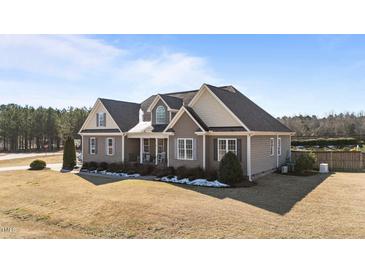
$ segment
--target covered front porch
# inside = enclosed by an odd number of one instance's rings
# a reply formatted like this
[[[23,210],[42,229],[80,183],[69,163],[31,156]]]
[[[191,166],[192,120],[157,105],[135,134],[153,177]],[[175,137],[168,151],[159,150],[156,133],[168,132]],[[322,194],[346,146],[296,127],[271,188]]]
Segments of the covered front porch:
[[[140,153],[138,157],[137,155],[137,161],[142,164],[150,164],[161,165],[166,166],[168,161],[168,151],[167,153],[168,145],[167,147],[168,139],[166,138],[140,138]]]

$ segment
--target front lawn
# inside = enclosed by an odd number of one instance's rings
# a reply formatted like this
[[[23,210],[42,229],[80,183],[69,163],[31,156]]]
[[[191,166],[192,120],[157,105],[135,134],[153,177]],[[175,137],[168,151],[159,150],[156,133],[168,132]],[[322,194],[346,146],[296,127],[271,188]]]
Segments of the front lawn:
[[[250,188],[227,188],[222,189],[177,185],[154,181],[109,179],[75,174],[65,174],[49,170],[40,171],[17,171],[0,173],[0,226],[14,228],[14,230],[1,232],[0,238],[365,238],[365,173],[338,173],[330,175],[318,175],[306,177],[298,177],[273,174],[257,180],[258,185]]]
[[[29,166],[29,164],[33,161],[37,159],[45,161],[48,164],[58,163],[62,163],[63,155],[61,154],[56,154],[58,155],[42,156],[44,155],[40,156],[32,157],[20,158],[5,160],[0,160],[0,168],[4,167],[21,166]]]

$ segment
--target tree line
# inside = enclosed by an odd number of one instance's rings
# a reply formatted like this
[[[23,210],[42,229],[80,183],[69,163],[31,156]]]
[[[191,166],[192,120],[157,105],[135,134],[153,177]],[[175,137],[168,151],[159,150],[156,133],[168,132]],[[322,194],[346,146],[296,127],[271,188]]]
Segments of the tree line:
[[[78,132],[85,120],[90,110],[86,107],[80,108],[71,107],[62,109],[40,107],[36,108],[29,106],[22,106],[15,104],[9,104],[5,105],[0,105],[0,150],[13,152],[17,151],[44,150],[57,150],[61,148],[63,141],[69,136],[73,138],[79,138]]]
[[[90,109],[85,107],[81,108],[70,107],[61,109],[40,107],[36,108],[29,106],[22,106],[15,104],[9,104],[5,105],[0,105],[0,151],[10,151],[51,150],[60,149],[65,139],[69,136],[76,139],[80,138],[78,132],[90,111]],[[287,116],[278,119],[296,133],[296,136],[309,137],[354,137],[360,139],[365,139],[365,112],[355,113],[346,112],[337,114],[333,113],[323,117],[305,115]]]
[[[283,123],[295,132],[296,132],[296,136],[305,137],[354,137],[360,139],[365,139],[365,112],[355,113],[345,112],[347,113],[338,113],[340,114],[331,113],[324,117],[320,118],[314,115],[311,116],[307,115],[306,116],[300,115],[289,117],[285,116],[278,119]]]

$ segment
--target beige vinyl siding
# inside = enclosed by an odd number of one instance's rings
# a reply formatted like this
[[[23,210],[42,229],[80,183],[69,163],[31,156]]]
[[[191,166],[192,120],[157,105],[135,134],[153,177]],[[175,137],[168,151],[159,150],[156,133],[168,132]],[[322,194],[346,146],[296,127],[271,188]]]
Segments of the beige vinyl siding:
[[[90,116],[86,124],[85,125],[84,129],[118,129],[118,128],[117,124],[116,124],[108,113],[103,104],[99,101],[95,107],[91,112],[89,115]],[[106,113],[106,127],[97,127],[96,118],[97,115],[96,114],[100,112],[102,113]]]
[[[251,167],[253,175],[268,171],[276,168],[277,162],[277,153],[276,136],[251,136]],[[274,138],[274,154],[272,157],[270,154],[270,138]]]
[[[202,150],[203,144],[203,137],[195,134],[198,128],[194,121],[187,115],[189,114],[184,113],[177,122],[174,126],[175,135],[169,137],[169,150],[170,156],[169,161],[169,165],[174,167],[185,166],[190,168],[193,167],[198,167],[198,166],[202,167],[203,159],[203,148]],[[175,144],[177,138],[191,138],[195,139],[196,144],[195,146],[196,150],[195,154],[197,159],[193,160],[180,160],[176,159]]]
[[[220,102],[218,102],[208,90],[204,90],[198,101],[194,104],[193,109],[198,115],[209,127],[232,126],[241,126],[241,124],[235,119],[232,116],[222,105]]]
[[[214,159],[214,139],[223,138],[237,139],[241,139],[241,164],[244,176],[245,175],[247,175],[247,137],[245,136],[232,136],[226,135],[228,136],[207,136],[206,139],[206,147],[207,167],[205,167],[209,170],[218,170],[219,166],[219,161],[215,160]]]
[[[110,163],[115,162],[121,162],[122,160],[122,138],[121,136],[84,136],[83,139],[83,161],[86,162],[94,161],[97,162],[106,162]],[[114,138],[114,155],[107,155],[106,152],[106,138]],[[89,140],[91,137],[95,137],[95,138],[97,142],[97,153],[93,155],[90,154],[89,149]]]

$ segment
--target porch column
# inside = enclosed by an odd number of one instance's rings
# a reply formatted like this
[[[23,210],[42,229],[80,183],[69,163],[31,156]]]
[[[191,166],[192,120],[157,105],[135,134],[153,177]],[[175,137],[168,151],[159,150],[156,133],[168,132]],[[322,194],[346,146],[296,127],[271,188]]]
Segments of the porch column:
[[[206,167],[206,136],[204,133],[203,138],[203,168],[205,171]]]
[[[167,138],[167,156],[166,154],[167,162],[167,166],[169,166],[169,135]]]
[[[276,148],[276,159],[277,160],[276,163],[276,168],[279,168],[279,160],[278,147],[278,143],[279,135],[277,135],[276,138],[276,147],[275,146],[274,144],[274,148]]]
[[[155,163],[157,166],[158,162],[157,156],[158,154],[158,138],[155,138]]]
[[[144,163],[143,162],[143,143],[144,139],[142,138],[140,138],[140,164]]]
[[[250,182],[251,180],[252,182],[252,178],[251,163],[251,135],[249,135],[251,134],[247,135],[247,174]]]
[[[125,160],[125,136],[123,132],[122,139],[122,161],[124,164]]]

